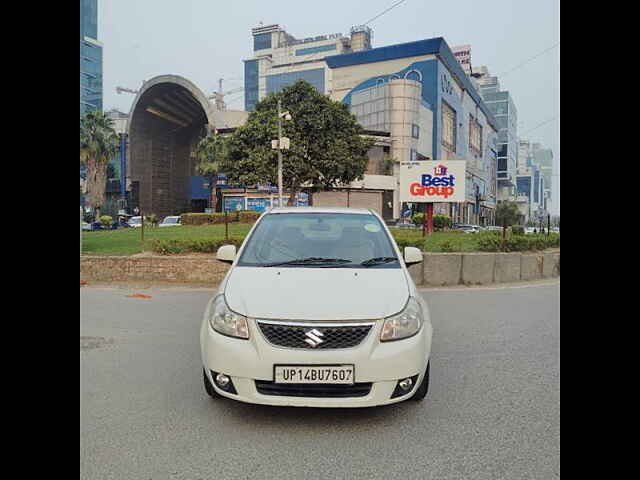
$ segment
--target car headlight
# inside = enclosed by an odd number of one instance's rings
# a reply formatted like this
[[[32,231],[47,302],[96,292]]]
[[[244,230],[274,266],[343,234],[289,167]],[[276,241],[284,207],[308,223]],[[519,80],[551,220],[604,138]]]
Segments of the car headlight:
[[[209,313],[209,323],[214,330],[224,335],[245,339],[249,339],[249,334],[247,318],[230,310],[227,305],[223,295],[219,295],[214,300]]]
[[[383,326],[380,341],[390,341],[397,340],[413,336],[419,331],[423,322],[423,317],[422,310],[418,302],[411,296],[403,311],[396,315],[385,319]]]

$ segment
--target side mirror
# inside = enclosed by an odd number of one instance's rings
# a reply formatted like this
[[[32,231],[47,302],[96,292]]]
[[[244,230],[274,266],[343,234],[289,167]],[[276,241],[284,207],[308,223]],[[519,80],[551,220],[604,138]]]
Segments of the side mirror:
[[[217,251],[217,255],[216,257],[219,261],[231,264],[234,262],[236,255],[236,245],[222,245]]]
[[[415,264],[421,263],[423,260],[423,258],[421,250],[415,247],[405,247],[404,252],[404,257],[405,265],[408,267]]]

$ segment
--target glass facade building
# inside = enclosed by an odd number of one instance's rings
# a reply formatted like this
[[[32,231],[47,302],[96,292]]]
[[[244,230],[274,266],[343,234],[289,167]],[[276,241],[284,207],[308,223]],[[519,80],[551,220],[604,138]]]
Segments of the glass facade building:
[[[103,107],[102,64],[102,46],[97,40],[97,0],[80,0],[80,116],[91,111],[102,111]]]
[[[295,72],[271,75],[266,78],[266,94],[274,93],[279,91],[285,87],[292,85],[299,80],[305,80],[315,87],[320,93],[325,94],[325,69],[323,68],[306,70]]]

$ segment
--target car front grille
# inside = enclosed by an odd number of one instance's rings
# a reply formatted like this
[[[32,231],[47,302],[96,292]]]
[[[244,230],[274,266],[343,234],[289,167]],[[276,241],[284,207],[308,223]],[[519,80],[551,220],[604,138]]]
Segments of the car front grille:
[[[292,323],[258,320],[258,325],[265,338],[273,345],[286,348],[305,349],[337,349],[354,347],[358,345],[366,338],[374,323],[363,323],[341,324],[336,322],[331,324],[323,323]]]
[[[337,398],[360,397],[366,396],[370,393],[372,386],[372,382],[364,383],[356,383],[351,385],[337,384],[276,384],[275,382],[255,380],[257,392],[263,395],[279,396],[302,397],[325,398]]]

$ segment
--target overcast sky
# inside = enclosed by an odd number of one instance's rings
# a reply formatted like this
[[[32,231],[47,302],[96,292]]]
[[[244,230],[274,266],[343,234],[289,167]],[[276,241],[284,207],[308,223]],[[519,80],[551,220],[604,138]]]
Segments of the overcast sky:
[[[224,78],[223,89],[230,90],[243,86],[243,60],[252,57],[252,39],[250,30],[261,21],[265,24],[278,23],[297,38],[336,33],[348,34],[351,26],[365,23],[391,6],[399,0],[328,0],[316,1],[284,0],[244,0],[226,1],[204,0],[98,0],[98,38],[104,45],[104,109],[117,108],[128,113],[133,97],[129,94],[116,95],[115,86],[138,89],[143,80],[162,74],[184,75],[208,94],[216,89],[218,78]],[[520,64],[559,43],[559,0],[487,0],[482,2],[475,0],[440,1],[406,0],[369,24],[373,31],[373,48],[441,36],[451,45],[472,44],[471,61],[473,66],[485,65],[499,77],[502,88],[510,91],[518,111],[518,136],[552,147],[554,154],[554,168],[552,214],[559,213],[560,133],[560,92],[559,45],[516,69]],[[240,92],[229,96],[227,100],[230,109],[244,109],[244,95]],[[535,127],[555,117],[543,126]]]

